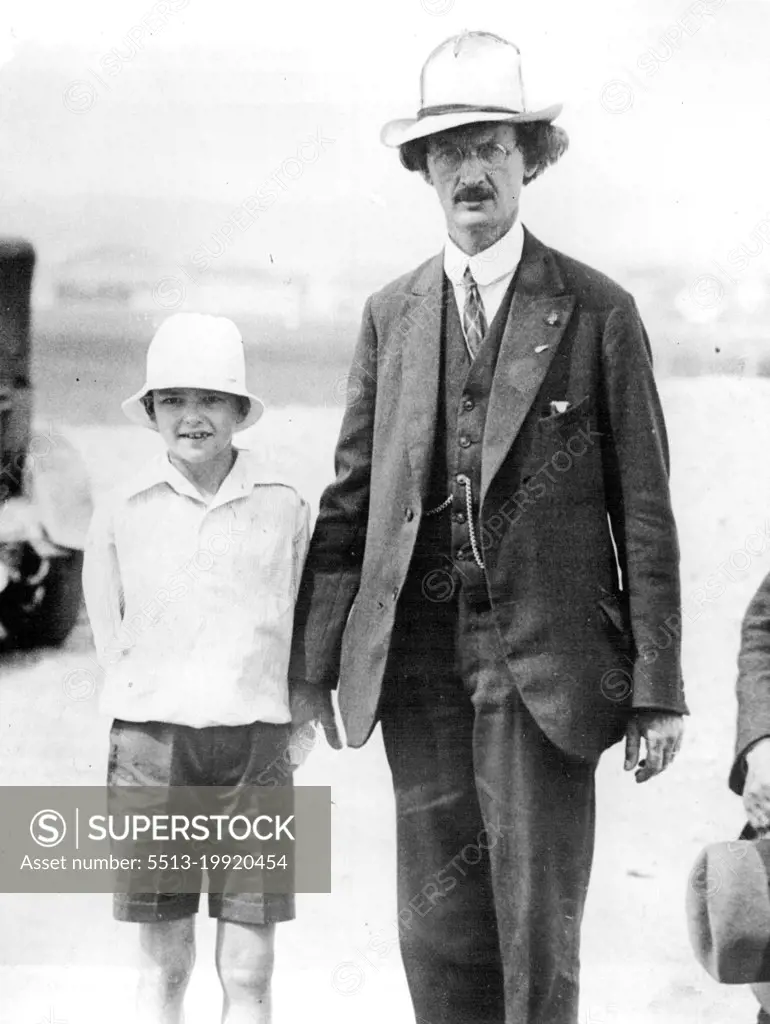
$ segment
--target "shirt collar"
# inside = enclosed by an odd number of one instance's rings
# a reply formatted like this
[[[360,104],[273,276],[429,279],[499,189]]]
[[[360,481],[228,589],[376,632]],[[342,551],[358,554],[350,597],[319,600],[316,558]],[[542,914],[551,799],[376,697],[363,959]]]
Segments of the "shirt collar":
[[[524,235],[521,222],[517,219],[507,233],[490,247],[475,255],[469,256],[457,247],[457,245],[447,236],[444,252],[444,269],[453,286],[462,284],[466,267],[470,267],[473,276],[479,286],[486,286],[514,273],[520,261],[523,249]]]
[[[249,494],[256,485],[265,484],[287,484],[281,474],[264,465],[251,450],[236,448],[237,458],[211,502],[211,507]],[[131,497],[151,488],[165,483],[179,494],[188,496],[204,504],[204,499],[189,480],[170,462],[167,452],[162,452],[153,458],[126,487],[127,497]]]

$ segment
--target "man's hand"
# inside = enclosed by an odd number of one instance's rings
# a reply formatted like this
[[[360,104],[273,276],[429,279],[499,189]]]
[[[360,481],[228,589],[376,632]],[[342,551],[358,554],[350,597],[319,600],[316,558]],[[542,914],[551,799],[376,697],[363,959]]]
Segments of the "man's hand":
[[[637,783],[642,783],[665,770],[673,761],[681,746],[683,735],[683,717],[679,713],[640,709],[632,712],[626,731],[626,741],[624,769],[629,772],[638,766],[635,777]],[[641,742],[643,738],[645,742],[646,750],[644,759],[640,761]]]
[[[743,801],[749,823],[756,831],[763,832],[770,829],[770,738],[762,738],[746,753],[747,773],[743,791]]]
[[[290,700],[292,723],[292,737],[289,744],[307,749],[306,739],[314,734],[314,726],[320,725],[330,746],[334,749],[341,749],[342,745],[336,723],[331,693],[328,689],[310,684],[302,683],[291,685],[290,691],[291,695]]]

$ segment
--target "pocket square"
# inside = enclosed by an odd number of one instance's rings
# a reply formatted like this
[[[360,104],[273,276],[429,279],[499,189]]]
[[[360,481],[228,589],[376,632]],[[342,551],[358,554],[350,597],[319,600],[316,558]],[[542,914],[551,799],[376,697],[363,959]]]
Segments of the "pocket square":
[[[549,404],[550,414],[553,416],[561,414],[567,411],[571,404],[567,401],[551,401]]]

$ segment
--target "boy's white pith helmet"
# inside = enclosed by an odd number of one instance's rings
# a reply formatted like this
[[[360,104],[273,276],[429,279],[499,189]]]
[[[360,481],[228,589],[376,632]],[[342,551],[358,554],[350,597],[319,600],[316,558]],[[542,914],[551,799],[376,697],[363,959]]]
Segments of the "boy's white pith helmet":
[[[141,389],[122,403],[121,408],[129,419],[136,424],[157,430],[156,425],[146,412],[142,399],[152,390],[175,388],[195,388],[225,392],[248,399],[250,405],[248,414],[234,429],[243,430],[257,422],[265,410],[262,401],[247,389],[245,375],[245,361],[243,341],[237,326],[228,318],[198,313],[178,313],[167,318],[157,330],[150,343],[147,354],[146,381]]]

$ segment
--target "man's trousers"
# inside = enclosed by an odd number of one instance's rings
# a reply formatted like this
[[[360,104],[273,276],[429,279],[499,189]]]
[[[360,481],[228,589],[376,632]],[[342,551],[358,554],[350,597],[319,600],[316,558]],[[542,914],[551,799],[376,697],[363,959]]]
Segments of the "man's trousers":
[[[455,597],[440,608],[414,605],[401,614],[390,657],[387,684],[380,717],[396,796],[400,943],[417,1024],[576,1024],[578,1017],[579,934],[592,858],[594,831],[594,766],[563,753],[546,738],[525,707],[504,658],[489,606],[471,608]]]

